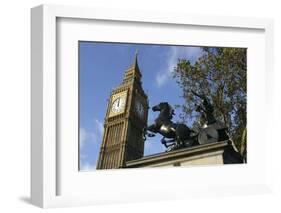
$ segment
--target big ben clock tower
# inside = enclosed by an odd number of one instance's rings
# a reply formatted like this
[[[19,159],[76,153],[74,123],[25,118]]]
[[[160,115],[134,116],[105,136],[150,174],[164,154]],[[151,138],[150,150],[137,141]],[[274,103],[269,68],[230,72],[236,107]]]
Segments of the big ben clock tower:
[[[125,71],[122,83],[117,87],[112,90],[108,103],[104,124],[104,131],[103,140],[100,149],[97,165],[97,169],[106,169],[121,168],[125,166],[125,162],[143,157],[144,147],[144,141],[142,137],[142,129],[146,126],[148,113],[148,101],[147,96],[143,90],[141,79],[142,75],[139,68],[137,58],[137,52],[133,64]]]

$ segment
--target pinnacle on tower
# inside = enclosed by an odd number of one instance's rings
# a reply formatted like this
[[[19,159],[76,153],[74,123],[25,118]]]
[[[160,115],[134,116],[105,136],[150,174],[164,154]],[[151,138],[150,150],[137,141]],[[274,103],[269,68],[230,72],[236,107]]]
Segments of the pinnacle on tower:
[[[135,56],[133,62],[127,69],[124,74],[123,83],[131,82],[131,80],[136,78],[136,79],[140,80],[142,75],[139,68],[138,64],[138,60],[137,58],[138,54],[138,50],[135,51]]]
[[[132,68],[136,71],[139,72],[140,76],[141,74],[138,64],[138,58],[137,60],[138,54],[138,49],[136,49],[135,54],[134,60],[132,65],[131,65],[129,69],[133,69]]]

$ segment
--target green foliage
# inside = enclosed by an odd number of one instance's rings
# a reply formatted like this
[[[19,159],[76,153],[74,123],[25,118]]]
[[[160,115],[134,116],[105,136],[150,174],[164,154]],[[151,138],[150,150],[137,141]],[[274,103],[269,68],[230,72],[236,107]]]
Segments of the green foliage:
[[[182,90],[182,96],[186,102],[181,106],[176,106],[182,109],[181,117],[184,122],[187,119],[195,120],[199,119],[199,114],[194,110],[201,100],[192,94],[191,90],[192,90],[199,94],[205,94],[211,101],[214,107],[214,114],[216,118],[222,122],[229,128],[229,132],[231,137],[235,143],[241,154],[245,155],[246,140],[243,136],[246,131],[246,107],[247,73],[246,48],[202,48],[202,54],[195,63],[191,63],[188,59],[179,59],[176,67],[174,68],[173,75]]]

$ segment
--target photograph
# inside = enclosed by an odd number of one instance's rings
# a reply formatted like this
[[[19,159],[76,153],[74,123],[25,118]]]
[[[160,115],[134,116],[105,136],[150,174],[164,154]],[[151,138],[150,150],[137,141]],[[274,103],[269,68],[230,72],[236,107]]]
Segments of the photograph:
[[[78,140],[79,154],[79,171],[91,171],[109,169],[145,168],[208,165],[243,164],[247,163],[247,48],[235,47],[221,47],[182,45],[123,43],[110,42],[78,41],[78,94],[79,136]]]

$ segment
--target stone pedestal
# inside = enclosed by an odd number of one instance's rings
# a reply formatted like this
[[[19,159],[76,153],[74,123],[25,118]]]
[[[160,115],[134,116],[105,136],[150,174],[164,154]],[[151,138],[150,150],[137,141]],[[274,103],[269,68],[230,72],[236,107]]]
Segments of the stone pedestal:
[[[223,141],[221,142],[215,142],[207,144],[186,148],[181,149],[157,154],[146,156],[140,159],[126,162],[126,167],[129,168],[158,167],[167,167],[180,166],[201,165],[224,164],[224,160],[223,155],[225,149],[228,145],[228,141]]]

